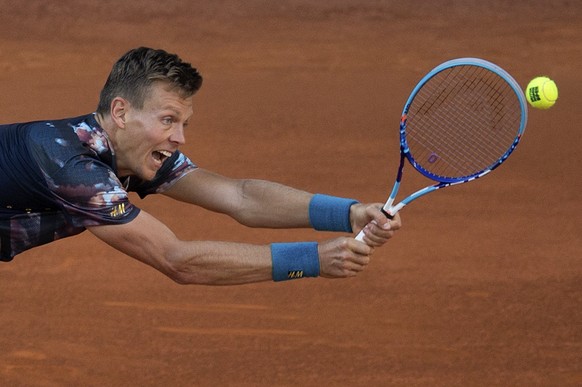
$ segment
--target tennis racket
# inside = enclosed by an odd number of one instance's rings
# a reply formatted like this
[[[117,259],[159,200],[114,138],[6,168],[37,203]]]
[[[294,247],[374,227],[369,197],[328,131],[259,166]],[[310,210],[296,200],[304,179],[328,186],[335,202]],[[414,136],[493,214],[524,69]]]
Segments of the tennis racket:
[[[527,103],[519,85],[505,70],[492,63],[478,58],[461,58],[445,62],[431,70],[414,88],[404,107],[400,122],[400,162],[395,182],[389,197],[381,211],[390,219],[405,206],[422,196],[448,186],[470,182],[487,174],[503,163],[512,153],[520,141],[527,122]],[[405,158],[418,172],[437,183],[414,192],[397,204],[393,204],[400,187]],[[362,230],[355,239],[362,240],[364,235]]]

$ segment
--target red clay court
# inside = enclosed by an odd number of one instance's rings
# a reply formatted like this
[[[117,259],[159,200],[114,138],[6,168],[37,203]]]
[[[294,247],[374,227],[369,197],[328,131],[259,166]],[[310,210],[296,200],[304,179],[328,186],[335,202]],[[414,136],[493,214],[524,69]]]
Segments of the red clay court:
[[[385,199],[398,163],[397,131],[400,111],[413,86],[431,67],[451,58],[471,56],[490,60],[509,71],[523,87],[537,74],[553,77],[561,90],[558,102],[550,111],[531,111],[523,142],[504,166],[480,181],[434,193],[403,210],[403,228],[360,277],[349,280],[314,279],[233,287],[179,286],[157,272],[105,246],[88,233],[27,252],[0,266],[0,386],[582,386],[582,237],[580,98],[582,51],[582,6],[579,2],[410,0],[244,1],[183,2],[179,1],[0,1],[0,123],[73,116],[95,111],[99,92],[114,61],[130,48],[146,45],[178,53],[201,71],[206,82],[195,100],[195,115],[184,150],[198,165],[230,176],[266,178],[311,191],[380,202]],[[333,235],[309,230],[248,230],[225,217],[154,196],[134,203],[166,222],[181,238],[241,241],[252,243],[322,239]],[[409,167],[402,190],[424,184]]]

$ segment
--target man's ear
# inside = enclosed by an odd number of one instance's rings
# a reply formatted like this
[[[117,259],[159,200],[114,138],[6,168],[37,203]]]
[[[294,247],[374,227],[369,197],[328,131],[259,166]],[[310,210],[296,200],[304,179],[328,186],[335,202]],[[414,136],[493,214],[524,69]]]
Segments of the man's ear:
[[[117,127],[121,128],[125,128],[126,114],[128,110],[129,106],[129,102],[123,98],[117,97],[112,100],[111,107],[111,118],[115,123]]]

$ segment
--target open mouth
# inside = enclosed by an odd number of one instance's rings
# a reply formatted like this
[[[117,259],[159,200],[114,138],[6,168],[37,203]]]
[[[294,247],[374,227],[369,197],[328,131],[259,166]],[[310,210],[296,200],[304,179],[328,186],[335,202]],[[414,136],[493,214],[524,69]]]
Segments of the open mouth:
[[[155,160],[161,164],[172,155],[172,152],[167,151],[163,150],[159,150],[161,151],[156,151],[152,152],[152,155],[154,159]]]

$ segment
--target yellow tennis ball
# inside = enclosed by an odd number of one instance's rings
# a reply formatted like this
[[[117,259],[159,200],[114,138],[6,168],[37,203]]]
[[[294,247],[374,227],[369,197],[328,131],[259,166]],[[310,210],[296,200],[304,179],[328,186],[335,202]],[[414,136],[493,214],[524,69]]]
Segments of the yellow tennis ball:
[[[526,91],[526,98],[531,106],[538,109],[548,109],[554,105],[558,97],[558,88],[554,81],[544,75],[531,80],[527,86]]]

